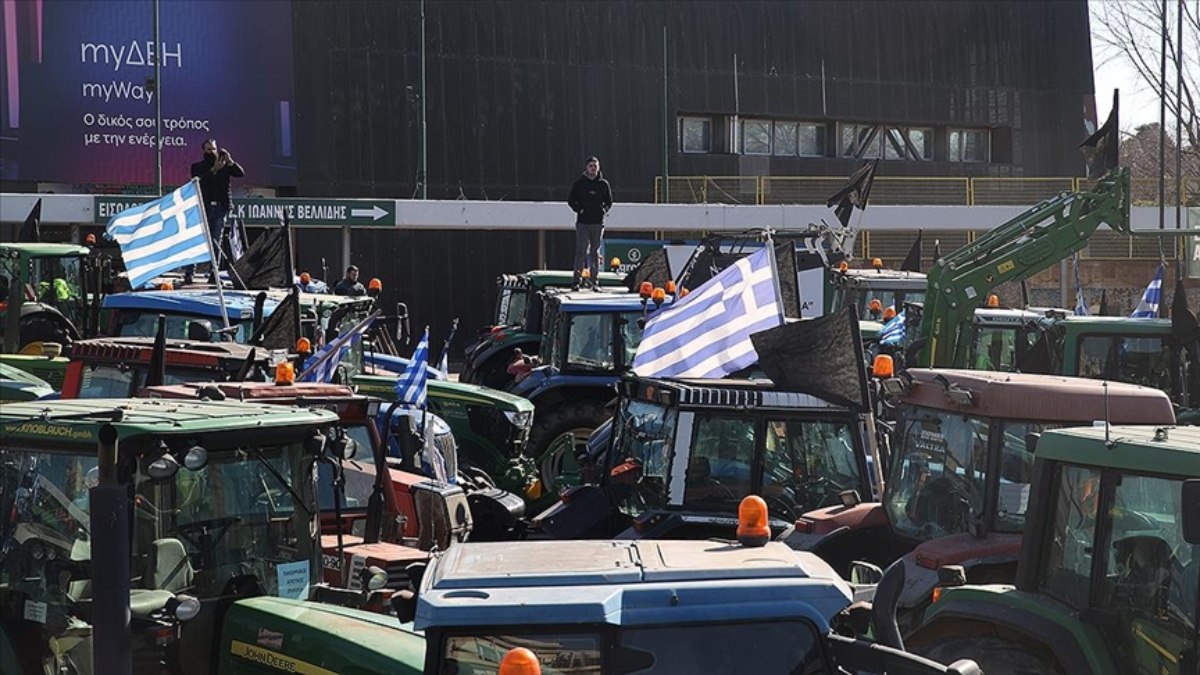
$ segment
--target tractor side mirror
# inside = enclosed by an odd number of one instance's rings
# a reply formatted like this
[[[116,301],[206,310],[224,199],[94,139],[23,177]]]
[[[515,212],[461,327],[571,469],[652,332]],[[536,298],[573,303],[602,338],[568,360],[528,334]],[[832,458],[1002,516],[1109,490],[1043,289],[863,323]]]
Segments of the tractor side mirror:
[[[1183,481],[1181,504],[1181,512],[1183,536],[1186,542],[1194,545],[1200,543],[1200,479],[1191,479]]]
[[[412,622],[415,617],[417,605],[417,597],[415,593],[409,590],[401,590],[392,595],[391,602],[392,608],[395,613],[398,620],[402,623]]]
[[[1040,439],[1040,433],[1030,432],[1025,435],[1025,450],[1030,455],[1035,455],[1037,446]]]
[[[954,587],[966,585],[966,575],[965,568],[960,565],[946,565],[938,568],[938,587]]]
[[[410,325],[407,305],[402,302],[396,304],[396,325],[394,339],[397,344],[408,344],[410,333]]]

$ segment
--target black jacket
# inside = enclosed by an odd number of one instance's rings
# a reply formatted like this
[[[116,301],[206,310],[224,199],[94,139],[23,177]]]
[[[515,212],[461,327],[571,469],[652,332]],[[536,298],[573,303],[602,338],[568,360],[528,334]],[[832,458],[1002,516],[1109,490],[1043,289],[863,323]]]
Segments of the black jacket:
[[[206,158],[191,165],[191,175],[198,178],[203,199],[206,205],[211,202],[217,202],[227,209],[231,206],[230,192],[230,177],[241,177],[245,175],[243,168],[238,163],[234,162],[217,171],[212,171],[215,161]]]
[[[603,178],[602,174],[597,174],[596,179],[590,179],[583,175],[574,183],[568,201],[570,208],[577,213],[576,224],[601,224],[613,203],[611,189],[607,180]]]
[[[365,288],[361,282],[353,282],[346,278],[342,278],[335,286],[333,291],[335,295],[346,296],[364,296],[367,294]]]

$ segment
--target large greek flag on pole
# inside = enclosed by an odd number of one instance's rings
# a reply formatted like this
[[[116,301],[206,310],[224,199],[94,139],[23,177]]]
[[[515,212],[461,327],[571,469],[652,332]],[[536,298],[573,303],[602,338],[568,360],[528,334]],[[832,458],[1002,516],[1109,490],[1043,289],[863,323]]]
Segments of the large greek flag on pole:
[[[398,378],[395,384],[395,389],[397,396],[397,401],[418,408],[424,408],[426,404],[428,374],[427,373],[429,330],[427,326],[405,370]]]
[[[1162,284],[1165,266],[1160,263],[1155,275],[1145,290],[1141,299],[1130,318],[1158,318],[1162,292]]]
[[[740,260],[668,308],[661,310],[648,320],[632,366],[635,373],[644,377],[720,377],[755,364],[759,358],[749,337],[753,334],[783,324],[783,315],[772,257],[772,246],[768,244],[755,254]]]
[[[158,275],[187,265],[211,261],[212,255],[205,211],[197,179],[193,180],[156,201],[123,210],[108,221],[105,235],[119,244],[131,287],[136,288]]]

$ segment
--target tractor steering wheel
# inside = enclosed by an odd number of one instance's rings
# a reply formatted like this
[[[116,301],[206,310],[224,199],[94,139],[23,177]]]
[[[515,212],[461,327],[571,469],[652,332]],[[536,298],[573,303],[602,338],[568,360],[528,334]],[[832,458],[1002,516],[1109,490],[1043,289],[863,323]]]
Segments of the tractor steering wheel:
[[[217,545],[224,537],[231,526],[241,522],[243,518],[236,516],[226,516],[217,518],[201,520],[175,527],[175,531],[198,551],[203,555],[213,552]]]

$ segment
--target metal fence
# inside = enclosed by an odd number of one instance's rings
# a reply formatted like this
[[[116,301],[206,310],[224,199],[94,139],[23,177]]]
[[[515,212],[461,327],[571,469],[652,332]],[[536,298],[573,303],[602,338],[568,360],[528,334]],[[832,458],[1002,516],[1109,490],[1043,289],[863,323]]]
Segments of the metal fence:
[[[1062,193],[1086,189],[1088,182],[1085,178],[1065,177],[1026,178],[1018,177],[877,177],[872,184],[870,203],[892,205],[1015,206],[1032,205]],[[673,176],[668,179],[670,203],[773,204],[823,204],[846,183],[844,177],[786,176]],[[1102,229],[1093,234],[1080,257],[1095,259],[1175,259],[1178,244],[1175,239],[1131,237]],[[878,257],[889,263],[899,263],[907,253],[917,232],[890,231],[862,231],[856,245],[856,253],[867,259]],[[1158,180],[1151,178],[1133,178],[1131,185],[1133,206],[1154,206],[1159,203]],[[950,252],[974,239],[976,232],[937,232],[941,253]],[[1182,180],[1184,206],[1200,206],[1200,176],[1188,176]],[[1169,206],[1176,203],[1175,185],[1172,180],[1166,187],[1165,201]],[[663,182],[661,176],[655,178],[655,202],[663,203]],[[927,261],[932,260],[934,240],[927,234],[924,254]]]

